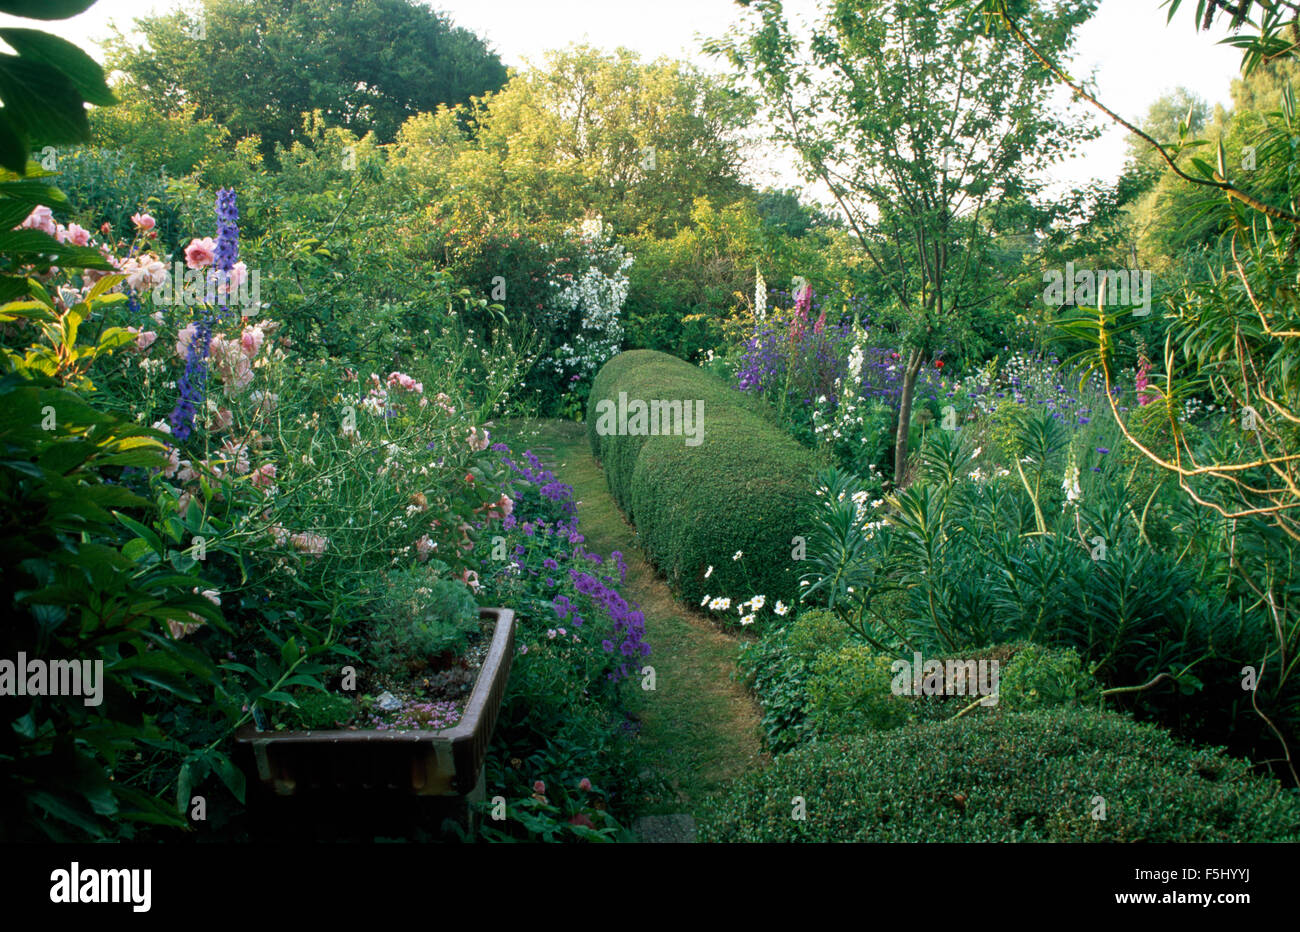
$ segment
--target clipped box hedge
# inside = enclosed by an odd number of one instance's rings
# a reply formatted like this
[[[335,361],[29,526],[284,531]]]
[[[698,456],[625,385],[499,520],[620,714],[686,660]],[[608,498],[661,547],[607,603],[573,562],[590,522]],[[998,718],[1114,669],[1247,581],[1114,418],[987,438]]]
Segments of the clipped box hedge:
[[[1253,773],[1248,764],[1213,749],[1186,746],[1161,729],[1116,713],[1062,707],[922,724],[859,736],[829,738],[780,755],[767,769],[742,777],[708,803],[701,822],[702,840],[722,842],[1300,842],[1300,791],[1282,786],[1275,777]]]
[[[799,563],[792,558],[792,538],[807,535],[816,462],[814,456],[774,423],[761,401],[741,394],[710,374],[675,357],[655,351],[637,350],[620,354],[607,362],[596,376],[587,407],[587,425],[594,456],[602,463],[613,498],[637,529],[643,551],[685,601],[699,604],[705,595],[730,597],[734,604],[758,594],[792,603],[798,591]],[[683,435],[600,435],[602,400],[617,405],[623,392],[629,407],[637,400],[703,402],[703,434],[698,445],[688,445]],[[703,577],[710,564],[715,570],[708,580]],[[742,561],[732,561],[737,550],[744,553]]]

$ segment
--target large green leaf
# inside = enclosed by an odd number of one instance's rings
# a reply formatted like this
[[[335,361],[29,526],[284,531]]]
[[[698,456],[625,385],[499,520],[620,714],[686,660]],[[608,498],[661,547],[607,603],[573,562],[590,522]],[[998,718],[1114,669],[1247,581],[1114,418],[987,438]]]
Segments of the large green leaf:
[[[18,16],[47,21],[69,18],[83,12],[93,5],[96,0],[0,0],[0,11]]]
[[[86,101],[97,105],[108,106],[118,102],[107,86],[102,69],[88,54],[68,41],[41,31],[15,28],[0,28],[0,37],[23,57],[52,67],[62,72]]]
[[[0,99],[4,102],[6,115],[15,129],[32,141],[55,143],[89,141],[90,128],[83,100],[70,79],[56,68],[16,56],[0,55]],[[21,172],[25,165],[7,166]]]

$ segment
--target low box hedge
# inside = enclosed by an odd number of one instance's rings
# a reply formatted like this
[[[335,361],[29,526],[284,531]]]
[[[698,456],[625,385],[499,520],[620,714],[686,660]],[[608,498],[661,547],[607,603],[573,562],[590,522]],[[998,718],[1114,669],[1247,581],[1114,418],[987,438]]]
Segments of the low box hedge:
[[[1136,722],[1122,714],[1069,707],[1023,712],[1010,712],[917,725],[859,736],[828,738],[781,755],[766,769],[742,778],[706,806],[701,828],[704,840],[730,842],[1227,842],[1300,840],[1300,791],[1284,787],[1273,777],[1254,774],[1245,762],[1178,742],[1161,728]],[[796,797],[803,799],[803,819],[797,818]]]
[[[745,396],[703,370],[662,352],[638,350],[622,353],[605,364],[595,378],[587,409],[588,430],[594,456],[602,463],[613,498],[636,527],[645,553],[683,599],[698,604],[705,595],[724,596],[738,602],[756,595],[792,602],[797,595],[799,567],[792,555],[795,537],[807,535],[816,458],[775,424],[759,400]],[[689,445],[684,435],[633,435],[617,433],[618,425],[612,419],[601,420],[603,400],[617,407],[623,394],[629,409],[635,401],[702,402],[703,430],[698,445]],[[703,578],[709,566],[715,567],[710,579]]]

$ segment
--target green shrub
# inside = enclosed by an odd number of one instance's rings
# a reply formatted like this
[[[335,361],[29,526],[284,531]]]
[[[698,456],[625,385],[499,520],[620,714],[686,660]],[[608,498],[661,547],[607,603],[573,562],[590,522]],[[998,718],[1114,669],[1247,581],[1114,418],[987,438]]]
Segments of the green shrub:
[[[865,645],[850,645],[832,653],[823,654],[813,663],[808,688],[811,705],[810,716],[819,732],[826,734],[850,734],[893,728],[908,721],[911,703],[907,698],[894,696],[891,691],[893,659]]]
[[[350,721],[355,716],[356,708],[353,699],[337,693],[301,689],[295,691],[296,709],[288,708],[286,715],[290,727],[312,730],[317,729],[334,729]]]
[[[759,640],[742,643],[737,660],[738,677],[755,695],[762,711],[761,724],[769,750],[780,753],[802,743],[813,733],[807,713],[810,704],[806,686],[809,673],[808,663],[792,651],[789,645],[790,625],[768,626]]]
[[[1077,652],[1071,648],[1055,649],[1034,645],[1027,645],[1016,653],[1012,660],[1000,670],[999,705],[1008,710],[1017,710],[1068,704],[1086,704],[1099,699],[1099,689],[1090,672],[1086,670]]]
[[[379,667],[391,673],[399,673],[421,667],[440,654],[458,651],[464,647],[470,635],[479,629],[478,605],[464,583],[451,579],[436,579],[436,572],[446,569],[444,565],[433,563],[408,570],[390,572],[372,626],[372,647]]]
[[[1213,749],[1198,749],[1176,742],[1164,730],[1112,713],[1063,708],[958,719],[850,738],[834,738],[781,755],[768,769],[741,778],[708,806],[701,826],[704,840],[731,842],[916,842],[1101,841],[1128,842],[1300,841],[1300,792],[1282,787],[1274,778],[1252,774],[1247,764]],[[806,819],[792,818],[796,796],[806,803]],[[1105,820],[1094,818],[1099,796],[1105,802]]]
[[[849,642],[850,631],[847,625],[831,612],[823,609],[801,611],[789,629],[788,642],[791,652],[796,656],[808,662],[814,661],[819,655],[838,650]]]
[[[698,604],[705,594],[745,597],[754,594],[791,601],[797,592],[797,563],[792,560],[792,538],[806,532],[811,496],[812,456],[774,425],[759,401],[741,395],[705,372],[671,356],[653,351],[630,351],[611,359],[597,374],[588,403],[588,430],[594,454],[602,462],[612,496],[637,528],[644,551],[682,598]],[[597,433],[599,401],[616,402],[623,391],[629,399],[703,401],[703,440],[689,447],[684,436],[602,436]],[[704,577],[709,565],[716,570],[706,582]],[[744,560],[732,560],[737,551],[744,553]]]

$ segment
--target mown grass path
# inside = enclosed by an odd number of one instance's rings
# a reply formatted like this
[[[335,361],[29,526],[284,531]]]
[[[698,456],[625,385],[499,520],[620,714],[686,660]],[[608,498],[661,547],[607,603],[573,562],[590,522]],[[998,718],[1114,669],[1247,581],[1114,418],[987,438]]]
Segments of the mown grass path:
[[[666,584],[645,560],[637,543],[635,529],[627,523],[610,496],[603,473],[592,457],[584,425],[560,420],[512,421],[505,430],[515,442],[533,450],[574,492],[581,528],[588,549],[606,555],[615,550],[622,551],[628,567],[627,582],[620,590],[625,598],[638,604],[646,617],[646,639],[654,651],[647,662],[655,668],[656,690],[637,692],[632,710],[642,721],[640,740],[646,766],[663,784],[645,801],[647,813],[696,813],[699,800],[722,784],[767,762],[760,743],[759,710],[749,693],[732,678],[738,641],[673,598]]]

